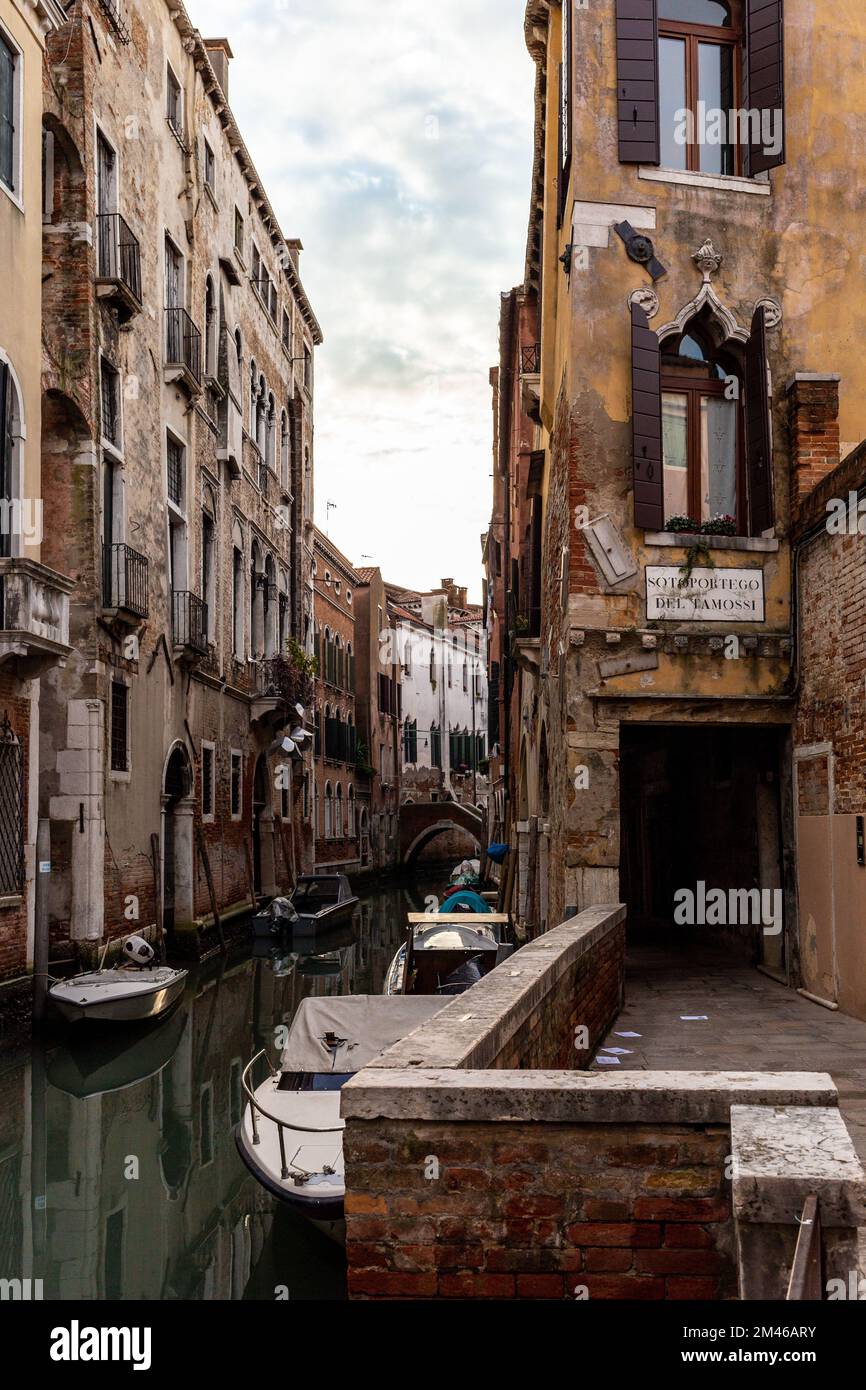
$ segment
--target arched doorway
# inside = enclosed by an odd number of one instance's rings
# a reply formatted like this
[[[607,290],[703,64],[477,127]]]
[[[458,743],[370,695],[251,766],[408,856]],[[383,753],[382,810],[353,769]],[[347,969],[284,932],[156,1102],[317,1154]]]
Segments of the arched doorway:
[[[182,744],[175,744],[169,755],[164,769],[162,802],[163,816],[163,925],[167,931],[178,925],[191,923],[193,916],[193,822],[192,772],[188,755]]]

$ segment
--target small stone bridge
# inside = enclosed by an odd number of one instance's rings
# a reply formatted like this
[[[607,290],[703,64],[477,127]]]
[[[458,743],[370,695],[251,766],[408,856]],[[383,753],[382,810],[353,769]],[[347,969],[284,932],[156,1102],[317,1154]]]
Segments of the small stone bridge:
[[[449,802],[407,803],[400,807],[400,862],[407,866],[423,848],[438,835],[446,831],[461,829],[469,833],[475,840],[480,851],[483,828],[483,816],[476,808]]]

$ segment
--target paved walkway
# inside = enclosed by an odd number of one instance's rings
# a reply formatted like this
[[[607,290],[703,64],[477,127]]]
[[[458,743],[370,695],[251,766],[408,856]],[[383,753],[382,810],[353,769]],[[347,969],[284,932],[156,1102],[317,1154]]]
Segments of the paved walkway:
[[[602,1045],[631,1050],[619,1058],[619,1068],[782,1071],[803,1070],[829,1072],[838,1088],[840,1108],[862,1161],[866,1164],[866,1024],[812,1003],[761,973],[724,955],[685,949],[674,953],[641,946],[628,952],[625,1007]],[[641,1035],[633,1040],[616,1035],[629,1030]]]

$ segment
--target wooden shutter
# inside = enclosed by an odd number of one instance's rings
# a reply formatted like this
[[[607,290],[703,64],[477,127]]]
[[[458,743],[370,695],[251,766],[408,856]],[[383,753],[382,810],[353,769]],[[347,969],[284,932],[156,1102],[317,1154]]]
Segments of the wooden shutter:
[[[746,13],[745,97],[744,105],[747,110],[761,112],[762,130],[766,119],[770,121],[769,131],[776,132],[781,121],[782,135],[780,152],[765,154],[763,140],[748,143],[745,150],[745,165],[748,176],[785,164],[784,119],[784,79],[783,0],[747,0]]]
[[[664,525],[664,505],[661,424],[660,351],[658,338],[649,328],[646,313],[638,304],[633,304],[631,311],[632,321],[631,344],[632,370],[632,392],[635,526],[650,530],[662,530]]]
[[[772,467],[770,419],[767,386],[767,363],[764,309],[759,305],[753,316],[749,341],[746,347],[745,379],[746,469],[750,534],[759,535],[773,525]]]
[[[658,40],[657,0],[616,0],[617,84],[619,151],[619,162],[659,163]]]

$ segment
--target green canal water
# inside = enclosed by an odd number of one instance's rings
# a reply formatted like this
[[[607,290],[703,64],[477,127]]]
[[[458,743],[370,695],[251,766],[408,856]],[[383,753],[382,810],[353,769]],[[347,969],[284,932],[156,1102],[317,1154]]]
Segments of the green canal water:
[[[266,1046],[274,1059],[274,1029],[290,1021],[301,999],[310,995],[381,992],[387,968],[403,936],[407,911],[424,909],[424,895],[442,884],[437,882],[384,887],[363,898],[353,930],[320,956],[232,956],[193,971],[180,1008],[145,1033],[123,1030],[86,1035],[71,1029],[35,1046],[28,1057],[0,1063],[0,1280],[40,1280],[44,1300],[340,1300],[346,1296],[343,1251],[283,1208],[252,1178],[238,1156],[232,1132],[241,1115],[241,1071],[255,1052]]]

